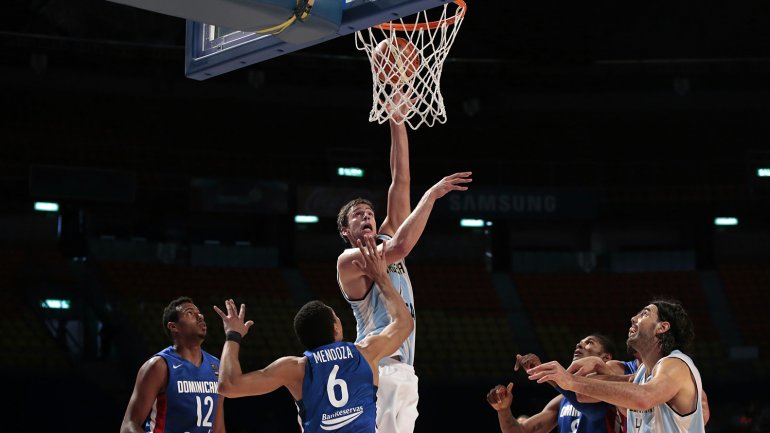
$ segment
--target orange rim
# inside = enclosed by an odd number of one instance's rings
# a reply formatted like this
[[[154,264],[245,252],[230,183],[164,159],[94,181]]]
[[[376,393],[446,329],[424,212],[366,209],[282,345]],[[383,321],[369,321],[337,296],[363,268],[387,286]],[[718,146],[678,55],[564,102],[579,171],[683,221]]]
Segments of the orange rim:
[[[458,11],[450,18],[443,20],[417,24],[412,23],[408,24],[395,23],[391,22],[384,23],[373,27],[379,29],[387,31],[395,30],[396,31],[412,31],[417,30],[422,31],[431,29],[435,29],[443,25],[453,25],[458,18],[464,17],[466,10],[466,5],[464,0],[456,0],[452,1],[458,6]]]

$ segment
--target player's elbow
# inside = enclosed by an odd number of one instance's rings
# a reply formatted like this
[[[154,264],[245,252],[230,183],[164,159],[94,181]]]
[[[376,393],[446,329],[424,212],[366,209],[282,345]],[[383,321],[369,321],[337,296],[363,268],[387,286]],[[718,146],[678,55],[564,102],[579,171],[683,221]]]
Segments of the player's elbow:
[[[409,316],[406,321],[406,328],[407,334],[411,334],[414,331],[415,327],[414,320],[411,320],[411,316]]]
[[[229,398],[234,398],[240,396],[236,394],[234,384],[229,380],[224,380],[220,377],[218,384],[218,393],[223,396]]]
[[[650,410],[660,403],[655,400],[653,397],[644,392],[639,392],[641,393],[636,393],[633,397],[633,407],[629,408],[639,411],[646,411]]]
[[[404,340],[414,331],[415,327],[414,321],[412,320],[410,315],[407,313],[403,314],[397,319],[398,323],[398,329],[400,330],[399,334]]]
[[[386,252],[386,257],[389,263],[393,263],[394,262],[402,259],[408,256],[412,249],[413,245],[409,245],[402,239],[394,237],[388,245],[388,249]]]

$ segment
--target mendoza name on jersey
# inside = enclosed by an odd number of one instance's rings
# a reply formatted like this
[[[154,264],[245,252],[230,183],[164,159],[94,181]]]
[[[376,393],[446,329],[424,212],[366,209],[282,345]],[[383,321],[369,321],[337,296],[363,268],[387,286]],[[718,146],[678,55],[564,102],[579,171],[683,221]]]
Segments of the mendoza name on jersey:
[[[348,346],[344,346],[342,347],[338,347],[326,349],[323,349],[313,353],[314,359],[316,363],[326,362],[344,359],[352,358],[353,356],[352,352]]]

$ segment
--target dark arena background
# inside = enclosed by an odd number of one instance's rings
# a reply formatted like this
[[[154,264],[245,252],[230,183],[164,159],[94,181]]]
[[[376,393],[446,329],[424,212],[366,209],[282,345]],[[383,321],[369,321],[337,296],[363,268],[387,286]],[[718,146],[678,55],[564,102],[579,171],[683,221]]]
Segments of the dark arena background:
[[[692,355],[703,376],[711,410],[707,432],[767,432],[770,359],[770,8],[766,2],[726,2],[708,7],[687,3],[534,3],[468,0],[468,12],[440,78],[449,122],[410,132],[412,202],[443,176],[458,171],[474,171],[471,190],[440,199],[408,263],[415,290],[417,321],[416,371],[421,383],[416,432],[499,432],[496,414],[485,401],[486,392],[498,383],[514,382],[514,414],[537,413],[556,392],[512,370],[517,352],[568,362],[579,338],[592,331],[607,333],[623,348],[631,316],[654,295],[681,299],[695,322],[696,340]],[[335,260],[345,246],[336,231],[335,214],[341,203],[360,193],[374,198],[381,218],[388,184],[389,127],[367,121],[372,102],[370,66],[350,35],[203,81],[184,77],[184,20],[100,0],[11,0],[4,2],[0,38],[0,293],[6,432],[118,432],[139,365],[167,344],[160,322],[163,306],[179,295],[190,295],[206,315],[209,333],[203,348],[218,356],[224,340],[222,324],[212,308],[230,297],[246,304],[255,325],[244,341],[241,358],[245,371],[260,368],[279,356],[302,353],[292,331],[292,316],[303,302],[318,297],[336,308],[349,339],[355,335],[353,318],[336,285]],[[229,433],[299,432],[290,393],[283,389],[269,395],[225,401],[226,421]],[[363,168],[364,177],[338,177],[338,167]],[[35,211],[35,202],[57,202],[57,212]],[[318,223],[294,223],[296,214],[318,215]],[[480,227],[461,227],[464,217],[482,221]],[[717,218],[732,218],[733,225],[717,225]]]

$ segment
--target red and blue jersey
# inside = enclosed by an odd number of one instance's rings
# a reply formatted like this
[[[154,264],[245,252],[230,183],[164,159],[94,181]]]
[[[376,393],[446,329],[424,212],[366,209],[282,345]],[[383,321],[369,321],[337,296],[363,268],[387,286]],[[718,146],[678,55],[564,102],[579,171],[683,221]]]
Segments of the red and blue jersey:
[[[165,393],[159,395],[154,404],[152,410],[145,423],[145,432],[150,433],[210,433],[213,429],[214,420],[218,398],[218,381],[219,359],[202,350],[202,363],[197,366],[181,357],[172,346],[170,346],[155,355],[160,356],[167,362],[168,372],[168,384]]]

